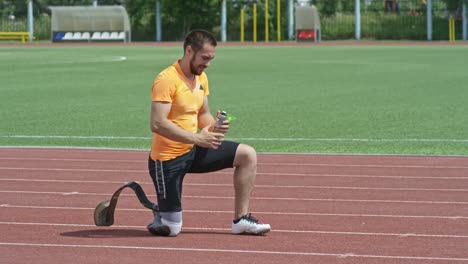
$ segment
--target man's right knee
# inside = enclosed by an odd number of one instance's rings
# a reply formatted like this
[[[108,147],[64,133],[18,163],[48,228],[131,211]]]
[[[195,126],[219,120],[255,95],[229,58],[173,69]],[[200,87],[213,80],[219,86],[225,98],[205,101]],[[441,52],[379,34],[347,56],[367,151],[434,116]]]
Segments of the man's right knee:
[[[240,166],[251,166],[256,167],[257,163],[257,154],[255,150],[255,149],[248,145],[242,144],[240,144],[237,149],[234,161],[234,165],[235,167]]]

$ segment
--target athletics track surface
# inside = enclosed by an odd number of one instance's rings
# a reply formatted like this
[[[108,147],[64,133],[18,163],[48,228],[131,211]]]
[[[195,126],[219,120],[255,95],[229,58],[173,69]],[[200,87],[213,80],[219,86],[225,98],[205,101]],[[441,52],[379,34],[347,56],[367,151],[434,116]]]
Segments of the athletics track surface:
[[[126,181],[138,181],[154,202],[154,190],[146,168],[147,152],[114,150],[1,148],[0,156],[0,263],[208,263],[353,263],[357,264],[376,263],[468,263],[468,157],[354,155],[270,154],[259,154],[258,175],[251,205],[255,217],[272,225],[273,231],[265,236],[256,237],[230,235],[230,226],[233,205],[232,170],[200,175],[188,174],[184,186],[184,226],[182,234],[175,238],[150,236],[145,227],[152,217],[151,212],[140,205],[131,190],[124,190],[117,205],[115,225],[111,227],[96,227],[93,223],[93,209],[101,201],[110,198],[113,192]]]

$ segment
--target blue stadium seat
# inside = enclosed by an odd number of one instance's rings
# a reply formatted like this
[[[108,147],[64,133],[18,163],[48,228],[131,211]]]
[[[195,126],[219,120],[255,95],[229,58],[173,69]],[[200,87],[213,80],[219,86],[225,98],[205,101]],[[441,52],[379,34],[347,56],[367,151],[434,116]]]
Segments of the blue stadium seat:
[[[63,36],[64,38],[65,33],[63,32],[58,32],[55,36],[55,40],[59,40],[58,41],[62,40]]]

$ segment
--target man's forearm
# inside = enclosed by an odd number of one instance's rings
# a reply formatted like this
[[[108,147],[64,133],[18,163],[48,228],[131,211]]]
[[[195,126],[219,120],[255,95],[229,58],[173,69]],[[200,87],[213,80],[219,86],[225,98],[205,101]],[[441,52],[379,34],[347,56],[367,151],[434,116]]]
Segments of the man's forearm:
[[[191,144],[196,144],[197,142],[196,138],[196,134],[193,133],[185,130],[168,120],[163,120],[165,121],[155,122],[152,125],[152,131],[171,140],[184,143]]]
[[[206,112],[204,113],[199,115],[198,118],[198,128],[201,129],[206,128],[204,127],[210,126],[209,131],[213,131],[215,123],[213,117],[210,112]]]

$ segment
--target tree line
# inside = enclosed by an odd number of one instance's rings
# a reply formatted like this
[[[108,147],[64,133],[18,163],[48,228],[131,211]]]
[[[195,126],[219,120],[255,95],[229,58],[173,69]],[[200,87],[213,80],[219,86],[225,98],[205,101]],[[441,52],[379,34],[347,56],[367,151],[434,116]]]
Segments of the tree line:
[[[195,28],[202,28],[211,31],[220,39],[221,29],[221,0],[159,0],[161,10],[162,40],[181,41],[187,32]],[[155,40],[156,30],[156,0],[98,0],[98,5],[124,5],[130,18],[133,40]],[[240,22],[240,10],[244,8],[245,18],[245,28],[246,40],[252,35],[253,11],[252,3],[257,2],[257,26],[258,32],[257,39],[263,40],[265,35],[265,0],[252,1],[234,0],[227,0],[227,16],[228,40],[239,40]],[[340,12],[354,12],[355,0],[310,0],[312,4],[316,5],[321,15],[325,17],[331,17]],[[59,6],[92,5],[94,0],[33,0],[33,15],[37,17],[50,16],[50,10],[47,6]],[[27,17],[28,0],[0,0],[0,16],[4,19],[12,15],[17,18],[23,18]],[[277,34],[276,30],[277,16],[277,0],[269,0],[268,9],[269,21],[268,19],[269,38],[275,41]],[[281,0],[281,35],[283,39],[288,35],[288,0]],[[444,3],[449,12],[455,12],[461,9],[462,2],[468,4],[468,0],[433,0],[433,2]],[[377,12],[383,12],[384,0],[372,0],[369,8],[373,9]],[[401,0],[398,2],[426,2],[423,0]]]

